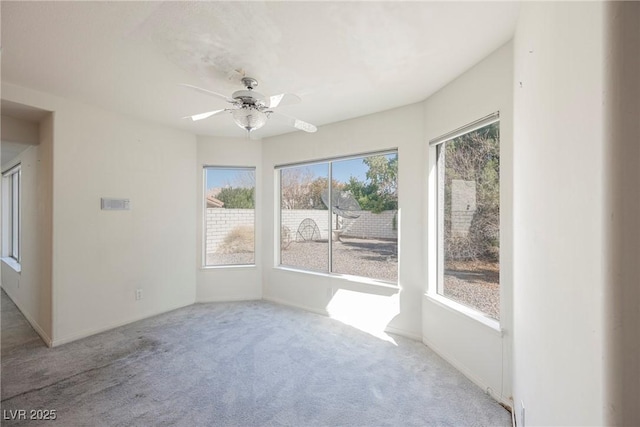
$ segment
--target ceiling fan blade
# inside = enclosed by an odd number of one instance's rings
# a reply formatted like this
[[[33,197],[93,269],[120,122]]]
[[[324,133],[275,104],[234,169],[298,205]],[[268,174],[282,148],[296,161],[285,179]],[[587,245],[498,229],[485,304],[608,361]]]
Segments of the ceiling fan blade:
[[[282,94],[274,95],[270,96],[268,108],[274,108],[280,105],[289,105],[296,104],[301,102],[301,98],[295,94],[283,93]]]
[[[235,103],[236,101],[226,96],[206,89],[191,85],[187,84],[180,84],[180,85],[211,96],[217,97],[231,103]]]
[[[219,110],[216,110],[212,111],[184,117],[182,118],[190,118],[194,121],[196,121],[204,119],[223,112],[228,111],[227,109],[223,109]]]
[[[289,116],[279,112],[272,112],[271,114],[281,117],[287,120],[287,124],[300,130],[310,133],[317,132],[317,127],[309,123],[303,121],[299,119]]]

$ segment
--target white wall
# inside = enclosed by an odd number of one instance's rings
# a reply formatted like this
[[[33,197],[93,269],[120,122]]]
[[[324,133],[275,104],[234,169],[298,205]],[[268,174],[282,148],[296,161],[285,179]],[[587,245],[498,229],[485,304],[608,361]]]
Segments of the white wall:
[[[511,395],[511,357],[512,335],[513,249],[512,245],[513,227],[513,160],[513,105],[512,101],[513,61],[513,46],[509,42],[426,100],[424,114],[425,131],[423,168],[420,172],[425,182],[429,179],[427,167],[430,163],[429,141],[497,111],[500,112],[500,321],[499,330],[466,315],[439,301],[437,296],[423,296],[422,338],[424,342],[439,353],[475,382],[499,400],[509,403]],[[435,235],[425,235],[425,251],[429,261],[429,270],[425,277],[433,287],[429,293],[434,295],[436,280],[436,254]],[[429,200],[435,200],[435,188],[429,188],[430,198],[423,197],[424,208],[427,213],[423,220],[423,230],[430,230],[429,224],[435,222],[435,202],[429,207]],[[424,195],[428,194],[425,186]]]
[[[197,271],[197,302],[260,299],[262,295],[262,276],[261,272],[264,257],[261,251],[263,215],[263,195],[261,189],[262,168],[261,164],[263,141],[237,138],[219,138],[201,136],[197,137],[197,155],[195,188],[197,188],[196,202],[197,218],[197,240],[194,246],[198,255],[194,267]],[[245,266],[214,268],[203,268],[204,263],[203,258],[204,247],[203,238],[205,203],[204,205],[203,166],[219,166],[256,167],[255,217],[256,219],[255,240],[255,266]]]
[[[264,298],[304,308],[326,314],[328,306],[340,290],[357,291],[362,297],[360,306],[354,305],[354,311],[366,309],[367,295],[379,295],[389,302],[389,310],[396,309],[390,306],[398,303],[397,297],[392,296],[399,294],[399,311],[388,325],[389,330],[401,333],[418,339],[421,335],[421,296],[424,290],[422,245],[420,232],[422,213],[420,176],[424,166],[422,162],[423,122],[424,118],[423,105],[419,103],[355,119],[323,126],[314,135],[297,132],[265,139],[263,146],[263,157],[262,190],[264,198],[264,228],[262,250],[265,262],[264,271]],[[275,190],[276,186],[274,166],[283,164],[390,149],[398,147],[399,165],[398,188],[399,202],[399,288],[392,288],[366,283],[357,282],[329,275],[302,273],[274,267],[275,257],[276,219]]]
[[[54,112],[53,135],[53,254],[52,259],[53,317],[52,340],[56,345],[158,313],[193,303],[195,299],[195,207],[196,189],[194,185],[196,157],[196,141],[195,136],[158,125],[140,122],[124,116],[36,91],[2,83],[2,95],[4,99]],[[100,211],[100,197],[121,197],[131,199],[131,211]],[[135,300],[135,288],[142,288],[144,296],[140,302]]]
[[[15,158],[1,167],[3,171],[19,163],[21,164],[21,271],[17,272],[11,267],[2,262],[2,287],[17,305],[48,346],[52,344],[52,320],[51,265],[52,243],[52,162],[53,140],[53,116],[49,115],[42,120],[40,126],[34,124],[40,143],[29,147]],[[32,133],[29,141],[33,141]]]
[[[33,122],[3,115],[1,117],[1,124],[2,140],[18,143],[33,145],[38,144],[40,139],[38,123]]]
[[[603,425],[603,267],[604,259],[603,216],[605,196],[603,189],[605,148],[603,137],[603,4],[599,2],[523,3],[514,42],[515,69],[514,110],[514,250],[516,255],[514,262],[514,394],[518,424],[522,426],[521,401],[526,409],[525,425]]]
[[[606,381],[605,392],[606,425],[627,426],[640,425],[640,343],[640,127],[640,33],[640,2],[611,2],[606,5],[605,21],[607,26],[605,64],[606,76],[605,105],[607,109],[605,121],[605,138],[606,142],[605,165],[606,175],[605,192],[606,196],[605,211],[608,250],[605,286]]]

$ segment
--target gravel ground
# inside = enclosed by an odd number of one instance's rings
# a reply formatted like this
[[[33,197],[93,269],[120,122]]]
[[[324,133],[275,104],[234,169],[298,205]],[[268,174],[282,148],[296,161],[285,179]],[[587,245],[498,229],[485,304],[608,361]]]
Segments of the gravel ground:
[[[207,261],[207,265],[212,266],[233,265],[254,264],[255,257],[253,252],[246,252],[244,253],[212,254],[207,254],[206,261]]]
[[[390,282],[397,283],[398,270],[397,255],[397,241],[370,239],[361,239],[345,237],[341,237],[341,241],[333,241],[333,272],[343,274],[357,275]],[[328,255],[328,246],[326,241],[292,242],[287,248],[282,251],[281,256],[283,265],[305,268],[316,271],[327,271]]]
[[[475,261],[465,262],[457,261],[447,263],[444,276],[444,296],[445,296],[465,305],[470,306],[488,314],[492,318],[499,320],[499,308],[500,304],[499,289],[499,263],[495,262],[487,262]]]
[[[397,243],[393,241],[370,239],[362,239],[342,237],[340,241],[333,242],[333,272],[343,274],[357,275],[390,282],[397,283],[398,268],[397,259]],[[287,248],[282,251],[281,256],[283,265],[323,272],[328,271],[328,249],[327,240],[322,241],[291,242]],[[221,254],[207,254],[207,265],[231,265],[252,264],[254,260],[254,253],[233,253]]]

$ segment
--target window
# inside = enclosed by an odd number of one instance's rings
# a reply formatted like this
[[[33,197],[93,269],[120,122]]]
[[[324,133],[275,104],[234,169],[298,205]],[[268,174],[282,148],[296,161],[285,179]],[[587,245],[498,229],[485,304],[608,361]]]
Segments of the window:
[[[205,192],[204,239],[204,266],[255,265],[255,168],[241,167],[204,167]]]
[[[303,269],[324,272],[328,272],[329,253],[328,236],[330,219],[327,208],[322,199],[328,191],[329,163],[313,164],[281,169],[280,174],[280,205],[281,209],[280,246],[281,264]]]
[[[438,294],[479,311],[494,319],[500,319],[499,251],[500,219],[500,177],[499,123],[497,113],[471,125],[431,144],[435,147],[437,178],[437,239],[438,261],[437,290]]]
[[[20,263],[21,239],[20,221],[21,213],[21,167],[18,165],[3,173],[3,206],[2,210],[3,228],[3,256],[12,259],[17,263]]]
[[[396,283],[398,274],[398,209],[397,186],[398,154],[394,151],[319,162],[280,167],[280,264],[298,269],[362,277],[382,281]]]

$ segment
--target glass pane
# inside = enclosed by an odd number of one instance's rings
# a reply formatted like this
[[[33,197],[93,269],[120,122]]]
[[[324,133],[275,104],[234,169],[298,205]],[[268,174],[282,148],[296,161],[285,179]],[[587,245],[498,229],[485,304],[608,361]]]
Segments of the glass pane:
[[[206,184],[205,199],[206,204],[205,227],[205,262],[207,266],[236,265],[255,264],[255,169],[245,168],[211,168],[205,168],[205,180]]]
[[[281,188],[280,195],[281,219],[280,242],[280,261],[281,265],[322,272],[328,272],[328,251],[329,215],[328,209],[322,199],[328,188],[329,164],[304,165],[280,170]]]
[[[371,156],[332,162],[332,210],[333,214],[332,227],[332,272],[353,275],[397,283],[398,271],[397,182],[398,160],[397,153]]]
[[[12,225],[11,240],[12,242],[11,255],[14,259],[19,260],[20,240],[19,222],[20,220],[20,172],[18,171],[12,175]]]
[[[499,183],[499,124],[495,123],[443,143],[440,149],[439,168],[444,164],[443,212],[444,262],[443,282],[438,291],[447,297],[481,311],[496,319],[500,318],[499,307],[499,208],[500,204]]]

